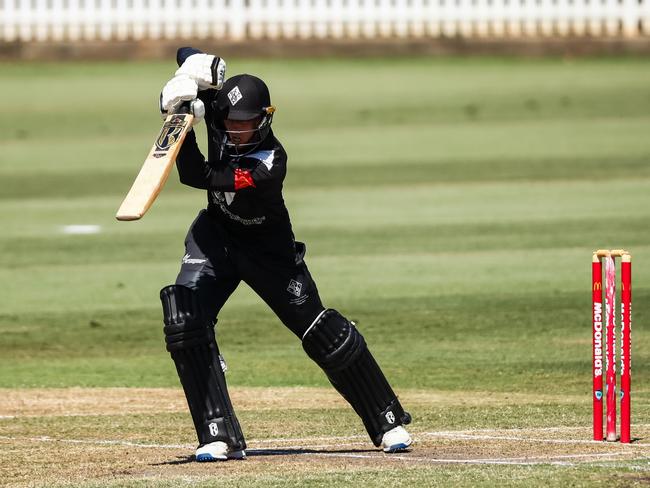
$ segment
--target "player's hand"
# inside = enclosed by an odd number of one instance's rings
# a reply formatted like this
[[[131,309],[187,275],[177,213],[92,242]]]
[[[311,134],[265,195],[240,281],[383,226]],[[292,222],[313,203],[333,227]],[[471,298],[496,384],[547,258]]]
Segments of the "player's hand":
[[[179,108],[182,103],[196,99],[198,91],[198,86],[196,82],[187,75],[177,75],[167,82],[162,91],[160,97],[160,111],[162,116],[165,117],[170,113],[174,113]]]
[[[216,56],[202,53],[197,53],[188,57],[178,69],[175,74],[178,75],[186,75],[193,79],[197,83],[200,90],[211,89],[221,90],[225,78],[226,64],[225,60]]]
[[[196,99],[190,102],[190,112],[194,117],[192,123],[193,127],[202,121],[205,115],[205,107],[203,101],[199,99]]]
[[[188,112],[193,115],[192,127],[201,122],[205,115],[205,106],[202,100],[196,98],[188,100],[188,97],[196,92],[196,84],[192,85],[191,83],[187,84],[181,80],[176,80],[176,77],[166,84],[160,98],[160,108],[161,114],[164,118],[170,113],[174,113],[181,110],[180,109],[183,104],[187,104]],[[168,106],[167,110],[163,107]],[[192,86],[195,87],[193,92]]]

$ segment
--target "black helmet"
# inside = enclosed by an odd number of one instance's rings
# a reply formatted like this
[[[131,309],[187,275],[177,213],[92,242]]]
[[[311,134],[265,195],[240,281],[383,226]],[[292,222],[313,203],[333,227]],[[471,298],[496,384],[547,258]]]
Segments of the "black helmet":
[[[241,74],[229,78],[218,92],[212,104],[215,114],[211,124],[215,132],[215,141],[221,150],[231,156],[243,156],[252,152],[262,143],[269,133],[275,108],[271,104],[269,91],[267,85],[260,79],[250,74]],[[225,119],[240,121],[252,120],[259,118],[259,122],[255,129],[244,131],[227,131],[224,123]],[[231,136],[243,132],[255,132],[247,143],[240,144],[234,144]]]

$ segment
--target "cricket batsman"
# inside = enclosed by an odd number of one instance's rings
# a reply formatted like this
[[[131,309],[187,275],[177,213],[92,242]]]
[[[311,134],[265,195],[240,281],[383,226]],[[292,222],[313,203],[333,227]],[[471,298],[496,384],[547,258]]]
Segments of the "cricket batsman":
[[[267,86],[260,78],[243,73],[225,80],[226,63],[223,59],[186,46],[177,51],[178,70],[164,87],[160,96],[160,109],[163,115],[174,112],[183,104],[190,103],[195,125],[205,118],[207,133],[207,160],[199,149],[194,130],[188,133],[177,158],[177,168],[182,184],[206,191],[208,203],[190,226],[185,242],[185,252],[176,282],[161,290],[166,346],[175,364],[188,404],[198,438],[196,461],[210,461],[245,458],[246,443],[227,391],[223,365],[214,330],[220,310],[242,280],[251,287],[301,342],[305,352],[324,372],[333,386],[349,403],[361,419],[374,445],[389,453],[407,449],[413,441],[404,427],[410,420],[355,325],[335,309],[325,308],[305,261],[306,245],[294,239],[289,214],[282,196],[283,181],[287,171],[287,154],[271,129],[275,108],[272,104]]]

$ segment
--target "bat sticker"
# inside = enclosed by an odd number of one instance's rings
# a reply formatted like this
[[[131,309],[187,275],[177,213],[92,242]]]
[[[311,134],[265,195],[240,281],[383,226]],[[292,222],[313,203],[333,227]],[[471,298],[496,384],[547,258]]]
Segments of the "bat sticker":
[[[187,124],[185,117],[175,117],[164,124],[158,137],[155,144],[158,151],[166,151],[175,143]]]

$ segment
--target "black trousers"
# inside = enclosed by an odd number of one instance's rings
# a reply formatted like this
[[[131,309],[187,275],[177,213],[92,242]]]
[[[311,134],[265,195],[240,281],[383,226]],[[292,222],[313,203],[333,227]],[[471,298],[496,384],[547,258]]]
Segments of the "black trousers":
[[[294,259],[286,258],[286,252],[274,254],[272,250],[262,249],[256,250],[233,245],[216,222],[211,218],[206,210],[202,210],[189,229],[185,242],[185,253],[176,284],[186,286],[196,291],[199,297],[203,312],[207,316],[215,318],[227,300],[242,280],[251,287],[270,307],[286,327],[300,338],[324,308],[322,304],[315,284],[303,259],[306,249],[304,243],[296,242],[296,255]]]

